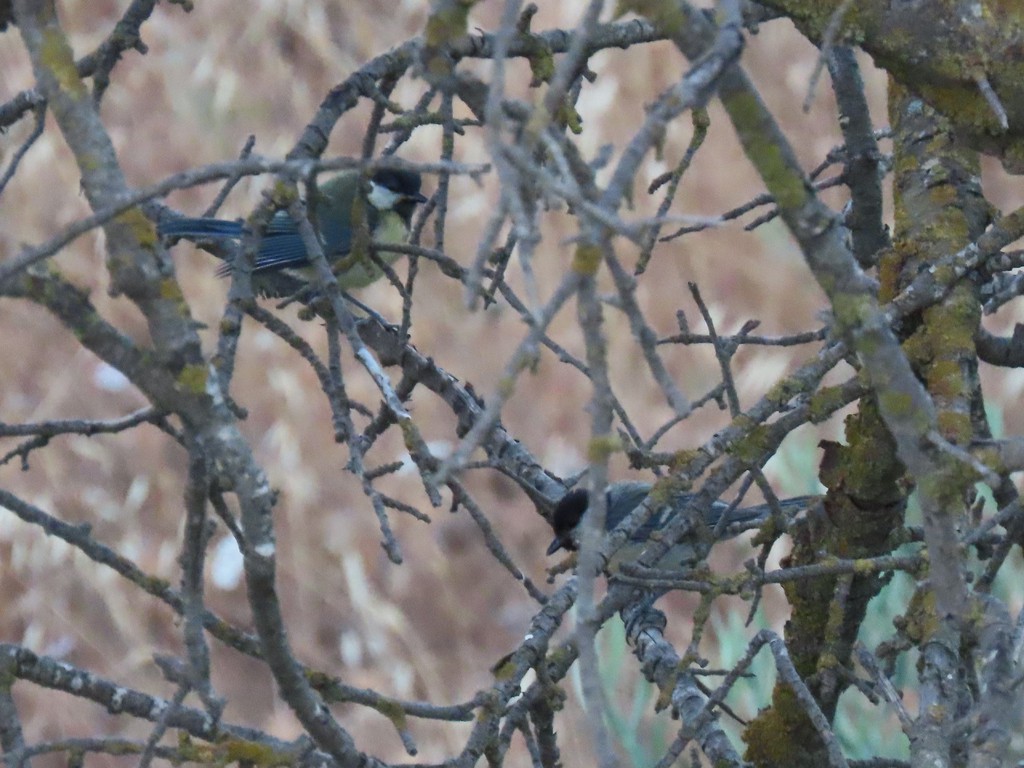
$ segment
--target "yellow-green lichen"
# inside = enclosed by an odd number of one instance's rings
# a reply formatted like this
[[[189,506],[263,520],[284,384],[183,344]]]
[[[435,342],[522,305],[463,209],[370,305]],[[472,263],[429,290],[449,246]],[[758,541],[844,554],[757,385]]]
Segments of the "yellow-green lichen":
[[[142,246],[149,249],[154,249],[158,241],[156,230],[152,222],[142,214],[138,208],[133,208],[120,213],[114,220],[118,226],[129,231],[134,239]]]
[[[733,457],[739,460],[753,465],[758,463],[767,455],[773,452],[775,448],[773,441],[774,429],[769,425],[757,425],[751,427],[749,433],[735,443],[734,449],[730,452]]]
[[[677,35],[683,31],[687,22],[686,15],[680,11],[677,4],[668,0],[619,0],[615,8],[615,16],[620,17],[628,13],[633,12],[648,19],[671,37]]]
[[[528,60],[532,74],[531,86],[536,87],[551,80],[555,72],[555,62],[553,53],[548,46],[540,44],[539,39],[531,38],[537,41],[528,55]]]
[[[43,29],[40,53],[42,65],[52,74],[59,88],[75,98],[84,98],[87,94],[87,90],[77,71],[75,64],[73,52],[65,37],[57,28],[50,26]]]
[[[587,276],[592,276],[596,274],[602,260],[602,251],[599,245],[588,243],[579,243],[575,251],[572,262],[572,269],[581,274]]]
[[[926,586],[918,589],[912,597],[908,608],[901,621],[903,632],[909,639],[917,645],[921,645],[934,637],[941,627],[941,623],[936,612],[936,596],[933,590]]]
[[[401,704],[396,701],[388,699],[385,699],[377,702],[373,705],[375,709],[390,720],[398,731],[403,731],[408,727],[407,715]]]
[[[838,386],[824,387],[812,394],[808,405],[810,423],[817,424],[829,418],[847,402],[845,388]]]
[[[190,364],[183,367],[177,378],[178,385],[184,391],[194,394],[201,394],[205,393],[207,384],[208,370],[204,364]]]
[[[897,417],[909,416],[913,415],[914,398],[908,393],[902,391],[890,389],[886,389],[879,393],[879,400],[883,413],[891,414]]]
[[[503,682],[512,679],[516,671],[516,665],[512,659],[508,658],[504,663],[498,665],[492,669],[496,681]]]
[[[440,9],[430,15],[425,26],[424,40],[428,46],[437,48],[466,33],[469,12],[476,0],[448,0],[450,1],[439,5]]]
[[[499,397],[506,399],[514,393],[515,389],[515,380],[514,376],[503,376],[497,383],[496,391]]]
[[[798,209],[807,201],[809,193],[802,173],[772,131],[766,130],[763,121],[766,115],[764,106],[752,91],[741,91],[723,95],[723,101],[745,148],[747,156],[757,169],[779,208],[784,218]]]
[[[216,745],[218,754],[222,756],[224,765],[235,764],[245,764],[267,767],[293,765],[293,757],[274,750],[271,746],[240,739],[232,739]]]
[[[668,466],[673,473],[677,473],[688,469],[690,465],[702,455],[701,451],[694,449],[681,449],[674,452],[671,456]]]
[[[621,440],[617,435],[607,434],[606,435],[596,436],[589,440],[587,446],[587,457],[589,462],[594,463],[602,462],[612,455],[619,452],[624,448]]]
[[[178,302],[184,302],[184,297],[181,288],[177,281],[171,277],[165,277],[159,281],[159,293],[162,299]]]

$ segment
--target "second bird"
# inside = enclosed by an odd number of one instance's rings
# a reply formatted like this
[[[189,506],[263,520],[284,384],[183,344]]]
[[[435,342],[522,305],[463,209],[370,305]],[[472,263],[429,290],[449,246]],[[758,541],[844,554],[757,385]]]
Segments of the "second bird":
[[[384,169],[377,171],[365,181],[359,171],[342,172],[319,185],[307,205],[311,221],[317,230],[326,256],[342,289],[364,288],[382,276],[383,270],[368,257],[358,258],[351,254],[354,238],[353,212],[358,200],[363,204],[363,216],[373,241],[394,244],[406,243],[415,206],[427,199],[420,193],[421,177],[417,171]],[[312,278],[314,270],[296,224],[286,212],[278,211],[261,238],[253,272],[254,289],[261,295],[275,297],[290,295]],[[245,223],[211,218],[180,218],[161,222],[157,232],[162,236],[184,237],[195,240],[232,240],[242,238]],[[390,264],[398,257],[398,253],[385,251],[380,254],[381,261]],[[224,265],[219,274],[230,275],[231,265]]]
[[[564,495],[556,505],[551,521],[555,536],[547,551],[549,556],[561,549],[572,551],[578,549],[579,525],[589,507],[589,495],[585,488],[575,488]],[[680,492],[672,497],[669,503],[660,505],[653,514],[612,557],[606,570],[615,571],[621,563],[636,560],[646,547],[653,533],[668,526],[693,497],[691,493]],[[606,507],[605,530],[612,531],[637,507],[646,499],[653,487],[650,483],[635,481],[625,481],[612,484],[606,491]],[[728,512],[728,525],[744,523],[766,518],[771,512],[770,505],[764,504],[728,511],[730,505],[718,499],[704,513],[704,521],[711,528],[716,527],[722,515]],[[660,558],[657,567],[675,568],[694,559],[693,541],[684,539],[673,546]],[[817,497],[803,496],[780,501],[780,507],[785,510],[806,508]]]

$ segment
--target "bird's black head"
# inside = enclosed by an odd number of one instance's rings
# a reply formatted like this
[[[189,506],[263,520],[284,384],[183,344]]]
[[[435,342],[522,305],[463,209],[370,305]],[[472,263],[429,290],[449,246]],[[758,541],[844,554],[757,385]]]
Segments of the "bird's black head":
[[[552,555],[560,549],[571,551],[577,550],[577,543],[575,539],[575,530],[589,506],[589,495],[587,490],[583,488],[575,488],[563,496],[557,504],[552,516],[551,523],[555,536],[548,548],[547,555]]]
[[[373,183],[393,193],[400,198],[418,203],[426,202],[426,197],[420,193],[421,183],[421,176],[419,172],[402,169],[380,169],[373,174],[371,178]]]
[[[426,202],[427,198],[420,193],[421,177],[418,172],[400,169],[382,169],[375,172],[370,180],[370,187],[367,199],[377,211],[393,211],[409,226],[417,204]]]

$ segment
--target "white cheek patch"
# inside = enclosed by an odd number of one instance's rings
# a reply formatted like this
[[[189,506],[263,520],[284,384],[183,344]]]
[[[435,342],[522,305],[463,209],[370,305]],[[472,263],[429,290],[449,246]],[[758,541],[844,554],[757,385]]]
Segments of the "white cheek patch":
[[[370,180],[370,191],[367,197],[368,202],[375,208],[379,210],[390,210],[400,201],[401,195],[387,188]]]

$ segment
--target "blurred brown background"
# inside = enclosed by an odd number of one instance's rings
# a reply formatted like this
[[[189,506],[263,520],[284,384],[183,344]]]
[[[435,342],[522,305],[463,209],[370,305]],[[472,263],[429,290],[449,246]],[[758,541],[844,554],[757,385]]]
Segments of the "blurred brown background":
[[[251,413],[243,427],[282,497],[277,510],[280,581],[293,645],[302,660],[354,684],[436,703],[462,702],[492,680],[488,667],[520,641],[537,606],[482,546],[480,534],[468,516],[430,509],[413,472],[388,478],[381,487],[432,515],[431,525],[392,514],[405,562],[397,567],[384,558],[372,509],[344,468],[349,454],[333,442],[328,413],[311,371],[284,343],[249,323],[243,335],[232,393]],[[101,110],[131,184],[142,186],[192,166],[234,158],[251,132],[259,154],[285,154],[327,91],[366,60],[420,32],[428,9],[426,0],[328,2],[201,2],[191,14],[162,4],[143,32],[149,55],[128,54],[115,71]],[[169,697],[174,691],[157,673],[150,655],[180,649],[180,631],[169,612],[64,545],[0,511],[0,638],[100,671],[118,681]],[[143,428],[122,436],[61,438],[31,455],[27,472],[13,462],[0,468],[0,484],[65,520],[92,523],[95,536],[153,573],[177,582],[185,456],[156,429]],[[736,223],[659,246],[637,294],[654,329],[664,336],[676,330],[675,312],[684,309],[694,331],[704,330],[685,284],[697,282],[721,333],[732,333],[752,317],[771,335],[818,327],[823,297],[781,225],[775,222],[748,234]],[[143,398],[44,313],[26,303],[0,302],[0,420],[11,423],[58,418],[111,418],[143,406]],[[487,398],[524,329],[507,306],[468,313],[459,287],[423,263],[412,332],[416,346]],[[840,142],[827,75],[821,78],[809,113],[802,110],[816,53],[787,23],[772,23],[751,39],[743,61],[809,170]],[[583,468],[590,388],[579,373],[545,353],[537,372],[523,376],[502,423],[552,470],[563,475]],[[601,52],[591,63],[599,77],[582,95],[582,149],[591,157],[607,142],[621,150],[656,95],[687,67],[670,45],[657,43],[642,50]],[[51,124],[0,199],[0,257],[11,258],[22,244],[37,244],[88,213],[68,151]],[[672,213],[713,216],[764,191],[743,157],[720,108],[712,105],[710,135],[683,184]],[[478,470],[467,479],[507,547],[530,578],[543,584],[550,531],[520,490],[496,473]],[[225,717],[293,737],[298,728],[262,667],[214,643],[214,684],[230,700]],[[144,737],[146,730],[87,705],[20,684],[15,688],[31,739],[121,732]],[[634,346],[624,317],[610,307],[605,313],[613,363],[613,386],[646,436],[670,413]],[[108,297],[101,233],[75,240],[53,263],[86,288],[102,313],[135,338],[145,338],[144,323],[128,301]],[[214,258],[182,243],[174,256],[186,296],[212,350],[228,284],[214,276]],[[492,176],[481,191],[469,180],[453,179],[446,252],[468,265],[496,193]],[[840,422],[795,433],[768,470],[779,494],[814,493],[818,439],[840,436]],[[62,19],[78,56],[90,51],[109,31],[127,3],[77,0],[61,3]],[[735,373],[747,406],[810,350],[764,348],[737,354]],[[212,559],[211,605],[226,617],[248,627],[248,607],[226,544]],[[711,352],[661,347],[667,364],[684,393],[697,398],[719,379]],[[339,711],[361,746],[388,760],[407,759],[387,720],[360,707]],[[552,211],[534,268],[549,289],[569,266],[572,219]],[[0,102],[32,84],[31,73],[15,28],[0,36]],[[422,761],[440,760],[459,750],[468,727],[413,722]],[[419,391],[410,407],[439,453],[453,444],[452,421],[439,401]],[[729,420],[711,405],[665,437],[662,448],[696,447]],[[330,155],[358,155],[367,108],[345,115],[331,137]],[[661,160],[650,158],[643,184],[678,162],[692,133],[686,117],[673,124]],[[986,192],[1003,210],[1024,202],[1024,186],[986,163]],[[579,753],[562,755],[567,766],[586,764],[588,735],[575,702],[560,729]],[[575,25],[584,2],[544,3],[533,29]],[[267,180],[254,178],[235,189],[222,215],[246,215]],[[557,317],[551,335],[579,355],[582,350],[573,303]],[[441,132],[427,127],[401,153],[412,161],[437,159]],[[985,375],[988,392],[1008,403],[1018,398],[1024,378],[1015,372]],[[402,307],[391,287],[379,284],[362,291],[361,299],[396,319]],[[175,193],[168,203],[191,215],[203,210],[217,190],[210,187]],[[876,125],[885,125],[884,78],[864,60]],[[486,1],[474,9],[469,28],[495,29],[502,6]],[[347,366],[349,394],[373,404],[374,390],[360,370]],[[480,136],[472,133],[456,145],[460,161],[486,161]],[[0,138],[5,163],[32,127],[25,120]],[[675,638],[685,638],[686,596],[668,599]],[[716,548],[716,564],[736,565],[750,552],[742,543]],[[402,458],[402,446],[390,438],[373,449],[373,465]],[[321,328],[282,313],[320,351],[325,347]],[[393,97],[409,107],[421,92],[422,81],[406,78]],[[512,65],[509,91],[527,94],[528,68]],[[650,215],[657,205],[638,184],[634,216]],[[768,622],[781,628],[779,601],[768,605]],[[619,253],[632,264],[636,249],[619,240]],[[709,633],[701,649],[714,659],[716,637]],[[1001,329],[1016,319],[1007,312],[991,324]],[[613,467],[617,480],[628,475],[621,457]],[[842,193],[828,192],[827,201],[840,206]]]

